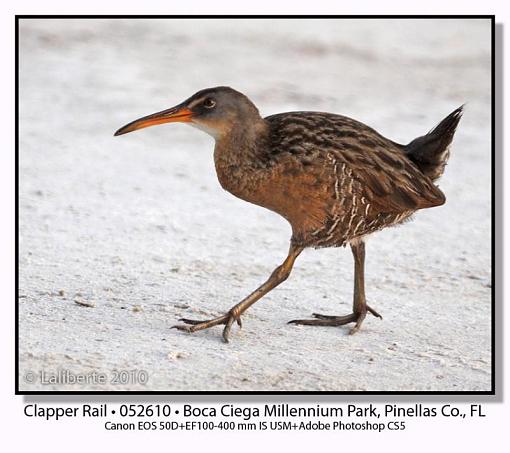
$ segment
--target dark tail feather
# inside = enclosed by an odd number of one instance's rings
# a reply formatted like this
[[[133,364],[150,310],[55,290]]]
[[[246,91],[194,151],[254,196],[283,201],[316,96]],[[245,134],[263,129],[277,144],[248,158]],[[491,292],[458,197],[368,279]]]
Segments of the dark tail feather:
[[[434,181],[438,179],[443,173],[449,157],[449,148],[459,122],[462,116],[464,105],[454,111],[444,119],[433,129],[425,135],[417,138],[404,147],[404,151],[411,161],[413,161],[424,174]]]

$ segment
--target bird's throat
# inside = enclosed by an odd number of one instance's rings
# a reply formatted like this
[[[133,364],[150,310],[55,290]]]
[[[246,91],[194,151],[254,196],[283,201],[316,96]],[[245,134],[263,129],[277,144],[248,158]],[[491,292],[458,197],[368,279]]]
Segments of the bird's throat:
[[[264,173],[268,171],[269,161],[269,126],[262,120],[241,127],[234,127],[226,134],[217,138],[214,153],[214,160],[218,178],[222,187],[236,196],[252,202],[250,194],[264,177]]]

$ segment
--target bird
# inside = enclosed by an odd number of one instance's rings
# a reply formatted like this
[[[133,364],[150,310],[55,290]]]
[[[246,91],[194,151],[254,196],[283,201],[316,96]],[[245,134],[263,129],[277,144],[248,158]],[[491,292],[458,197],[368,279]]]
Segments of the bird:
[[[132,121],[115,132],[116,136],[163,123],[180,122],[196,127],[215,138],[214,163],[218,179],[222,188],[244,201],[269,209],[287,220],[293,230],[287,257],[271,274],[265,282],[224,314],[213,319],[201,320],[182,318],[174,328],[191,333],[219,325],[223,326],[223,340],[228,344],[233,324],[242,327],[241,317],[253,304],[288,278],[298,256],[307,248],[342,247],[350,246],[354,261],[354,284],[352,313],[338,316],[313,313],[310,319],[293,319],[290,324],[312,326],[341,326],[354,323],[349,333],[353,334],[359,331],[368,313],[382,320],[381,314],[367,304],[365,293],[365,244],[367,237],[383,229],[408,222],[418,210],[444,205],[446,198],[435,182],[442,176],[450,154],[450,147],[465,105],[454,110],[429,132],[403,145],[386,138],[362,122],[337,114],[312,111],[294,111],[262,117],[256,105],[245,95],[226,85],[201,90],[174,107]]]

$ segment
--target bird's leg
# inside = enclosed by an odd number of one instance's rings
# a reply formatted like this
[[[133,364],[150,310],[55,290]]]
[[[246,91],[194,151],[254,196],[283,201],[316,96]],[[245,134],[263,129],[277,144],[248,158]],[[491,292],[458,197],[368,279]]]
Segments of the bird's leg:
[[[223,332],[223,338],[225,342],[228,342],[232,324],[236,321],[241,328],[242,325],[240,316],[252,305],[267,293],[286,280],[290,274],[295,261],[303,249],[303,248],[295,246],[291,244],[288,255],[284,262],[274,270],[268,280],[240,302],[234,306],[224,315],[214,319],[205,321],[201,321],[182,318],[180,321],[189,325],[177,325],[172,327],[184,331],[193,332],[211,327],[217,325],[225,325]]]
[[[361,241],[350,246],[353,254],[355,265],[353,305],[353,314],[357,316],[355,326],[351,329],[350,334],[356,333],[360,328],[366,316],[367,311],[371,313],[382,320],[382,316],[366,304],[364,276],[365,260],[365,243]]]
[[[355,265],[354,280],[353,309],[353,313],[345,316],[337,316],[323,315],[315,313],[312,316],[317,319],[305,320],[295,320],[288,322],[293,324],[304,325],[333,326],[338,326],[350,323],[355,322],[355,326],[351,329],[350,334],[356,333],[360,328],[368,311],[376,317],[383,318],[377,312],[366,304],[364,285],[364,272],[365,250],[365,245],[363,241],[360,241],[351,245]]]

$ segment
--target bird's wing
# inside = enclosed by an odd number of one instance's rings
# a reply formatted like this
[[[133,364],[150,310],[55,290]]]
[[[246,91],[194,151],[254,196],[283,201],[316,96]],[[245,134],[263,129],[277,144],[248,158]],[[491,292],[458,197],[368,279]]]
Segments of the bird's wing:
[[[375,212],[388,213],[397,213],[440,205],[446,200],[443,194],[406,156],[401,146],[385,138],[369,127],[353,119],[328,113],[310,112],[291,112],[265,118],[271,126],[272,134],[272,152],[275,160],[288,160],[291,155],[303,165],[303,172],[312,171],[312,167],[319,165],[329,166],[343,172],[343,190],[347,191],[352,185],[348,184],[350,178],[355,181],[356,190],[361,191],[358,195],[366,197],[370,202]]]

